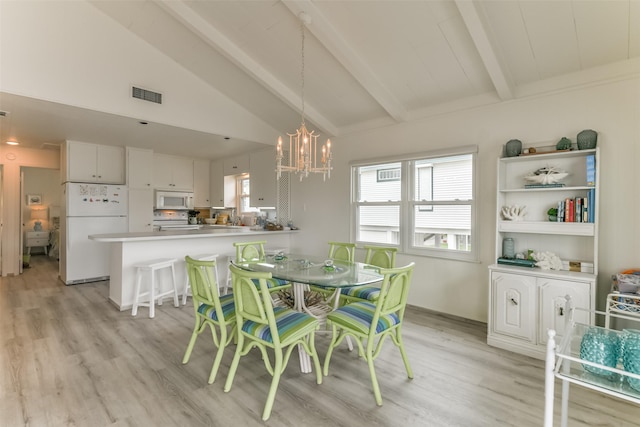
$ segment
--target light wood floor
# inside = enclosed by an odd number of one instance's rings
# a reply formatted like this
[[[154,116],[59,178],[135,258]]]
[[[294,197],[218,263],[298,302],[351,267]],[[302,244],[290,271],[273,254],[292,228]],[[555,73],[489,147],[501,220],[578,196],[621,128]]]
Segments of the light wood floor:
[[[542,426],[544,393],[543,362],[485,345],[486,325],[444,317],[416,309],[409,310],[403,332],[415,378],[408,381],[398,352],[389,340],[376,364],[384,402],[382,407],[375,406],[367,365],[345,347],[334,353],[329,375],[320,386],[315,383],[313,374],[300,374],[297,358],[293,357],[282,379],[270,420],[264,424],[260,419],[270,381],[257,350],[243,359],[230,394],[222,391],[233,353],[227,350],[215,384],[206,384],[215,349],[208,335],[201,335],[188,365],[180,364],[192,329],[193,310],[190,304],[176,308],[166,303],[156,311],[156,319],[149,319],[145,308],[134,319],[129,312],[119,312],[107,301],[108,283],[102,282],[67,287],[57,280],[57,264],[44,256],[32,256],[32,266],[20,276],[0,278],[0,426],[249,426],[265,424],[279,426]],[[570,426],[640,426],[640,407],[574,385],[571,389]],[[317,336],[317,346],[322,359],[326,351],[328,337]],[[413,286],[426,285],[417,280]]]

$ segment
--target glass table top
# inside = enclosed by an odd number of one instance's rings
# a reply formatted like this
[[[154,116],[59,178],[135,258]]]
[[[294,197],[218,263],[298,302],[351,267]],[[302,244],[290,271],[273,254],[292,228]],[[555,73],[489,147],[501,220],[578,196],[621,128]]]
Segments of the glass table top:
[[[364,285],[381,281],[383,277],[379,272],[379,268],[365,263],[334,260],[328,260],[324,257],[318,256],[295,254],[269,254],[264,261],[233,263],[243,269],[251,271],[272,273],[272,277],[294,282],[314,285],[327,288],[335,288]],[[332,265],[327,265],[326,261],[332,261]]]

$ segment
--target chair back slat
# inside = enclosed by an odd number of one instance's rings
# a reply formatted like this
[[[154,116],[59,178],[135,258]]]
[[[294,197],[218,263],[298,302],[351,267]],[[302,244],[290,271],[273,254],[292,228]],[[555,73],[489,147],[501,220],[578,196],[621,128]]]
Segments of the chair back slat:
[[[380,316],[395,313],[402,322],[408,297],[408,293],[415,263],[413,262],[404,267],[385,269],[381,269],[380,272],[384,277],[379,298],[376,304],[376,310],[374,316],[372,325],[376,325]],[[375,334],[375,326],[370,333]]]
[[[249,320],[264,325],[268,325],[271,331],[271,335],[274,343],[279,342],[278,332],[271,297],[267,283],[267,280],[272,278],[271,273],[261,272],[252,272],[243,270],[231,264],[230,268],[233,280],[232,281],[233,289],[236,301],[236,316],[238,325],[241,329],[244,320]]]
[[[199,261],[186,256],[185,259],[193,300],[211,305],[214,305],[214,301],[218,296],[218,286],[215,275],[216,261]]]
[[[330,246],[328,258],[336,260],[355,262],[355,243],[337,242],[332,242],[328,242]]]
[[[369,245],[365,245],[363,248],[367,250],[365,257],[365,263],[377,266],[383,268],[395,268],[397,248],[391,247],[377,246]]]
[[[266,241],[257,241],[253,242],[241,242],[233,244],[236,249],[236,262],[253,262],[262,261],[266,259],[264,244],[266,244]]]

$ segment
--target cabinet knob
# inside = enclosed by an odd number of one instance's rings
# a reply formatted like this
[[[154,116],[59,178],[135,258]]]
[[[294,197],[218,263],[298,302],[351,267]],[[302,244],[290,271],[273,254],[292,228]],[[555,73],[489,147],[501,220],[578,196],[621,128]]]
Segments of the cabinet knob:
[[[511,296],[510,301],[512,304],[517,306],[518,304],[518,302],[512,297]]]

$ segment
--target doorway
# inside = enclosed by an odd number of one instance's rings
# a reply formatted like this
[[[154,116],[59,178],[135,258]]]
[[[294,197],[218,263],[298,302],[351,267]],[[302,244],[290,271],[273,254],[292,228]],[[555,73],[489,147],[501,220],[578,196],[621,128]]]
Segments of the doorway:
[[[60,171],[56,169],[29,167],[21,167],[21,201],[20,218],[22,226],[21,234],[22,268],[32,268],[45,265],[49,268],[51,263],[58,263],[58,251],[60,216],[60,205],[62,198],[60,182]]]

